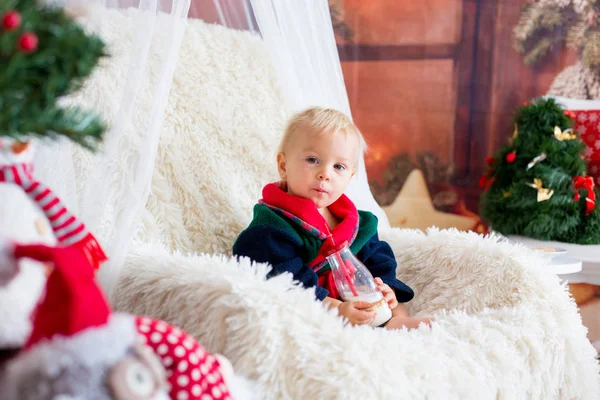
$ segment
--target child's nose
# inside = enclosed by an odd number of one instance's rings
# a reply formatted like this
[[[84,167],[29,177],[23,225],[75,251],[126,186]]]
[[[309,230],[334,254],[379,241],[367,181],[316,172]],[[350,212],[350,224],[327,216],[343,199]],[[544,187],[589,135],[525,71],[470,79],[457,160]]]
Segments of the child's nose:
[[[323,168],[325,169],[321,169],[318,174],[318,179],[320,180],[329,181],[330,179],[330,174],[328,170],[329,169]]]

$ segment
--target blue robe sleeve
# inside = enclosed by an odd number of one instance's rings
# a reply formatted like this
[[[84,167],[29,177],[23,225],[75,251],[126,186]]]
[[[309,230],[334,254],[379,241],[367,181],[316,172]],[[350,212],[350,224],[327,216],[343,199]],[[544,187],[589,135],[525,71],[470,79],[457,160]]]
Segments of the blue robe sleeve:
[[[396,270],[397,264],[392,250],[387,242],[379,240],[377,233],[375,233],[356,255],[369,270],[373,276],[381,278],[383,282],[390,286],[395,292],[397,301],[401,303],[410,301],[414,296],[413,290],[407,285],[396,278]]]
[[[328,291],[318,285],[318,276],[308,265],[304,264],[301,254],[303,244],[289,233],[279,228],[266,225],[249,228],[242,232],[234,244],[233,249],[233,255],[247,257],[256,262],[271,264],[272,269],[266,278],[269,278],[287,272],[291,273],[294,279],[307,288],[315,287],[315,294],[317,299],[322,301],[328,294]]]

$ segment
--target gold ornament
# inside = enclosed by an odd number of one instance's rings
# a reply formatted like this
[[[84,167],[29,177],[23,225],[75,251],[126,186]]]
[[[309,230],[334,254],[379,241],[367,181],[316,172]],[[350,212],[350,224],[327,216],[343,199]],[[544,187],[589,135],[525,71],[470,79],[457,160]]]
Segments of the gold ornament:
[[[510,197],[511,196],[511,192],[509,191],[504,191],[503,193],[503,197],[506,198]]]
[[[527,166],[527,170],[531,169],[534,166],[539,162],[540,162],[546,159],[546,157],[547,157],[545,153],[541,153],[541,154],[535,157]]]
[[[547,188],[543,188],[543,182],[542,180],[538,178],[534,178],[534,183],[528,183],[527,185],[538,190],[537,197],[537,202],[541,202],[550,199],[554,192],[553,190]]]
[[[576,138],[576,136],[573,132],[573,130],[569,128],[564,131],[562,131],[560,127],[556,126],[554,128],[554,136],[557,140],[561,141],[568,140],[572,140]]]

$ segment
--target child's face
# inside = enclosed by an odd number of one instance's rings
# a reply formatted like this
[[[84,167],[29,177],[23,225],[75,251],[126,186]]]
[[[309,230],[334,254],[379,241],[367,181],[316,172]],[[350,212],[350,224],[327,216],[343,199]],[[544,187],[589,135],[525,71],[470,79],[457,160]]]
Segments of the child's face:
[[[306,130],[297,131],[285,150],[285,154],[279,153],[277,158],[279,172],[282,179],[286,180],[289,193],[301,197],[312,200],[320,211],[329,206],[341,196],[355,173],[359,148],[359,141],[356,135],[348,134],[341,132],[320,135]]]

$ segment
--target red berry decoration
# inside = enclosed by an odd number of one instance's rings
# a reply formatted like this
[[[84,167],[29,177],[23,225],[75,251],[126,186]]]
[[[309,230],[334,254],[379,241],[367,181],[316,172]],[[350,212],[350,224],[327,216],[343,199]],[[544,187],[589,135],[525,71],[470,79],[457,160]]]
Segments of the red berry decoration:
[[[506,162],[510,164],[514,162],[516,158],[516,153],[514,152],[510,152],[512,153],[508,153],[505,158]]]
[[[486,186],[487,182],[487,177],[484,175],[483,175],[479,178],[478,185],[480,188],[484,188]]]
[[[38,44],[38,39],[36,35],[34,33],[30,32],[24,32],[19,38],[19,42],[18,42],[20,50],[27,53],[32,52],[37,48]]]
[[[484,191],[487,191],[495,181],[495,178],[493,177],[489,178],[485,175],[482,175],[479,179],[478,183],[479,187],[484,189]]]
[[[564,110],[564,115],[572,119],[575,119],[576,118],[576,114],[572,111],[570,110],[566,110],[565,112]]]
[[[21,22],[21,16],[17,11],[13,10],[8,10],[10,11],[5,12],[2,18],[2,28],[7,31],[11,31],[16,29],[20,26]]]
[[[486,164],[490,165],[490,166],[494,164],[495,163],[495,159],[493,157],[488,156],[485,160]]]

